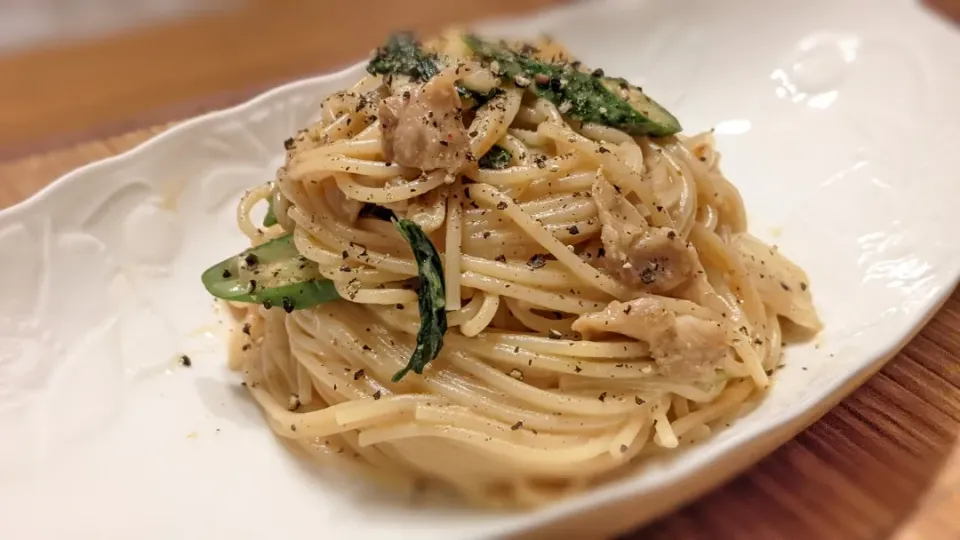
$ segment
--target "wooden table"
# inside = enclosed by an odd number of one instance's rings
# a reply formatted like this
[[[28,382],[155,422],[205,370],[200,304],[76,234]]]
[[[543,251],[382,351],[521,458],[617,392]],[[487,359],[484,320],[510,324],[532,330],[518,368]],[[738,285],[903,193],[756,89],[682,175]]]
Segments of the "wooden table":
[[[437,0],[409,3],[375,0],[341,8],[338,26],[324,26],[324,33],[310,31],[336,3],[321,1],[309,3],[271,2],[273,21],[263,26],[267,0],[255,0],[220,18],[206,17],[65,48],[52,48],[0,59],[0,161],[0,208],[20,201],[60,175],[82,164],[119,153],[163,130],[167,122],[238,102],[264,88],[291,78],[325,70],[363,55],[390,28],[410,27],[429,32],[454,21],[531,10],[554,0],[489,0],[485,3],[453,3]],[[927,327],[883,371],[802,434],[732,482],[671,515],[628,536],[635,539],[762,538],[891,538],[927,540],[960,539],[960,296],[956,293]],[[942,9],[960,17],[960,0],[943,0]],[[366,18],[364,13],[381,13],[382,17]]]

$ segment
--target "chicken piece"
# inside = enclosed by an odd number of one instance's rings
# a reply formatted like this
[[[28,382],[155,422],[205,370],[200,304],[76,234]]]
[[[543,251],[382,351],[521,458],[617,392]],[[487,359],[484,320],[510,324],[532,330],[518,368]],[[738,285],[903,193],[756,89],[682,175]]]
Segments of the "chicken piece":
[[[593,199],[597,205],[601,227],[601,239],[604,245],[605,256],[602,260],[606,269],[626,283],[651,293],[663,293],[673,290],[695,276],[697,271],[696,254],[692,247],[688,247],[673,230],[649,226],[639,211],[608,182],[598,177],[592,188]]]
[[[469,140],[462,118],[461,102],[454,85],[455,78],[441,74],[421,86],[411,86],[399,93],[381,100],[379,110],[385,158],[400,165],[427,171],[442,169],[452,173],[456,172],[466,163]]]
[[[686,379],[694,379],[713,374],[730,353],[724,330],[720,323],[705,320],[689,315],[677,315],[664,307],[661,301],[653,297],[643,297],[624,303],[614,300],[603,311],[582,315],[572,325],[572,330],[589,339],[603,333],[617,333],[648,343],[651,356],[656,362],[665,376]]]

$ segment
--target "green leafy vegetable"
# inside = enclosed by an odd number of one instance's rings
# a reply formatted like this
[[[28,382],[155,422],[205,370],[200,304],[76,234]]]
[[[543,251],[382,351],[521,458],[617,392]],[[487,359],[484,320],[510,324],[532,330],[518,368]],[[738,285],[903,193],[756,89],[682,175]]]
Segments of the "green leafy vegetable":
[[[441,64],[437,55],[424,51],[411,32],[401,32],[391,35],[386,44],[378,49],[366,68],[369,73],[379,75],[389,76],[402,75],[410,77],[414,81],[426,81],[440,72]],[[486,94],[468,89],[457,83],[456,88],[459,95],[462,99],[471,100],[476,107],[485,103],[501,92],[500,88],[495,88]]]
[[[237,302],[260,303],[267,307],[280,307],[289,312],[340,299],[333,283],[320,275],[315,264],[299,254],[294,244],[292,235],[286,235],[226,259],[207,269],[202,275],[202,282],[209,293],[215,297]]]
[[[494,145],[486,154],[484,154],[478,162],[479,167],[485,169],[503,169],[509,166],[512,158],[511,152],[499,146]]]
[[[267,211],[263,219],[262,226],[265,227],[270,227],[278,223],[273,208],[272,201],[268,205]]]
[[[384,221],[393,221],[396,217],[395,213],[391,210],[385,207],[372,203],[365,203],[359,213],[359,217],[365,217],[372,218]]]
[[[477,55],[489,62],[496,62],[498,72],[501,77],[529,90],[555,104],[563,115],[576,120],[610,126],[634,135],[666,136],[681,132],[681,127],[677,119],[665,109],[648,97],[638,88],[628,83],[623,79],[604,77],[601,70],[590,73],[584,73],[568,65],[544,63],[528,56],[482,40],[475,36],[467,35],[463,40]]]
[[[438,355],[443,345],[443,338],[447,328],[445,305],[445,289],[443,270],[438,252],[422,229],[412,221],[402,219],[395,222],[395,226],[411,247],[417,263],[420,286],[418,294],[418,304],[421,321],[420,329],[417,335],[416,347],[406,366],[395,374],[391,380],[398,382],[411,370],[418,374],[422,374],[424,367]]]
[[[411,32],[401,32],[392,35],[384,46],[377,49],[374,57],[367,66],[367,71],[372,74],[387,75],[406,75],[415,80],[428,80],[439,72],[437,57],[422,50]]]

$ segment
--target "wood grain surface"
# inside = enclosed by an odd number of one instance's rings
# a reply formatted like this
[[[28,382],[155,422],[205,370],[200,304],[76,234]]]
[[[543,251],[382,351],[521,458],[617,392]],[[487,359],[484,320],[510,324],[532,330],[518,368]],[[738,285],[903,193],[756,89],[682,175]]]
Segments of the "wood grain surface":
[[[118,35],[76,42],[55,43],[0,58],[0,159],[35,151],[38,146],[52,147],[91,138],[90,130],[115,134],[137,127],[145,127],[163,120],[184,118],[196,113],[196,100],[240,102],[266,88],[294,79],[346,66],[369,54],[390,31],[407,28],[427,35],[453,23],[520,14],[564,2],[560,0],[488,0],[467,2],[442,0],[236,0],[225,4],[234,7],[187,19],[133,29]]]
[[[430,31],[452,22],[523,11],[557,2],[550,0],[492,0],[474,5],[426,0],[409,9],[391,0],[359,1],[338,27],[352,33],[349,41],[330,41],[319,33],[301,34],[312,21],[303,17],[303,5],[312,5],[314,20],[321,20],[331,2],[301,3],[296,11],[284,0],[275,3],[284,14],[260,36],[249,36],[268,0],[254,0],[240,13],[218,18],[212,16],[62,49],[50,48],[0,60],[0,156],[20,156],[0,163],[0,208],[17,203],[75,167],[122,152],[166,128],[172,120],[237,103],[277,82],[330,68],[361,56],[390,28],[409,27]],[[624,538],[641,539],[786,538],[944,540],[960,539],[960,294],[955,294],[926,328],[876,376],[817,423],[737,479],[684,508]],[[960,0],[939,0],[942,11],[960,16]],[[63,66],[54,75],[36,66]],[[105,87],[92,84],[91,74],[109,83]],[[190,56],[190,63],[172,63],[176,56]],[[377,19],[367,16],[380,9]]]

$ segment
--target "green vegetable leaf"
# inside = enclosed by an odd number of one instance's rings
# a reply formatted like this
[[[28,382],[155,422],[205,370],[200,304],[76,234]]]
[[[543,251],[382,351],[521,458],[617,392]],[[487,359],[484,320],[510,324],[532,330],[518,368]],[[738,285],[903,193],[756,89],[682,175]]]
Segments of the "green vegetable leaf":
[[[359,213],[359,217],[364,217],[376,219],[384,221],[393,221],[396,217],[395,213],[391,210],[385,207],[372,203],[365,203]]]
[[[497,62],[497,71],[501,78],[508,80],[555,104],[563,115],[576,120],[610,126],[634,135],[666,136],[681,132],[681,126],[672,114],[644,94],[641,90],[622,79],[605,77],[600,70],[593,73],[584,73],[568,65],[545,63],[495,44],[484,41],[475,36],[466,35],[463,41],[479,56],[487,62]]]
[[[486,154],[484,154],[478,162],[479,167],[485,169],[503,169],[509,166],[512,158],[511,152],[499,146],[494,145]]]
[[[424,51],[411,32],[400,32],[390,36],[386,44],[378,49],[366,68],[369,73],[383,76],[404,75],[415,81],[426,81],[440,72],[441,66],[437,55]],[[462,99],[472,101],[472,107],[477,107],[487,102],[502,91],[498,88],[494,88],[487,93],[470,90],[457,83],[456,90]]]
[[[270,241],[219,262],[202,273],[202,282],[209,293],[215,297],[237,302],[260,303],[267,307],[279,307],[289,312],[336,300],[340,298],[332,282],[322,277],[317,268],[316,264],[300,255],[294,244],[292,235],[286,235]]]
[[[439,72],[436,56],[423,51],[411,32],[401,32],[392,35],[383,47],[378,48],[373,59],[368,63],[367,70],[370,74],[389,75],[406,75],[415,80],[427,81]]]
[[[443,345],[443,337],[447,330],[447,321],[445,307],[445,286],[441,262],[438,252],[422,229],[410,220],[402,219],[395,222],[396,228],[410,245],[417,263],[420,286],[418,294],[418,304],[421,321],[420,329],[417,335],[416,347],[409,360],[407,365],[392,377],[393,382],[398,382],[411,370],[418,374],[422,374],[424,367],[438,355]]]
[[[266,213],[263,219],[262,226],[266,228],[278,224],[273,208],[272,202],[270,202]]]

